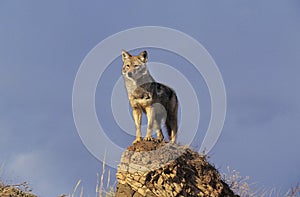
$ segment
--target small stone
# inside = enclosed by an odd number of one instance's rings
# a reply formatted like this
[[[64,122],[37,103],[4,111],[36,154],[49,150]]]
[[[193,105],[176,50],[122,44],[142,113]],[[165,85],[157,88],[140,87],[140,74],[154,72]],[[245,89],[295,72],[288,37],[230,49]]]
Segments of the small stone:
[[[138,188],[137,192],[141,194],[142,196],[146,196],[146,189],[142,188]]]
[[[162,185],[164,181],[162,177],[159,177],[157,183],[158,185]]]
[[[179,184],[175,183],[173,183],[174,188],[177,193],[180,193],[182,189],[182,188]]]

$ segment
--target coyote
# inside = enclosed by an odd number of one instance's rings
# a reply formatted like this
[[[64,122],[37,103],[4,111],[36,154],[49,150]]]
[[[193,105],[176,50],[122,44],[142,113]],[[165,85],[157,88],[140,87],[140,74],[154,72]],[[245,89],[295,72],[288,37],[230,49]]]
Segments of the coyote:
[[[174,144],[176,141],[178,127],[177,122],[178,100],[174,90],[162,84],[155,81],[148,71],[146,64],[148,57],[147,51],[142,51],[139,55],[133,56],[126,51],[122,49],[122,60],[123,62],[122,73],[125,83],[129,100],[132,110],[136,131],[136,140],[132,143],[135,143],[142,140],[141,127],[141,120],[143,111],[146,114],[148,122],[147,127],[147,132],[144,140],[148,141],[152,140],[152,129],[156,129],[157,138],[161,142],[164,138],[161,128],[161,122],[165,120],[165,124],[169,139]]]

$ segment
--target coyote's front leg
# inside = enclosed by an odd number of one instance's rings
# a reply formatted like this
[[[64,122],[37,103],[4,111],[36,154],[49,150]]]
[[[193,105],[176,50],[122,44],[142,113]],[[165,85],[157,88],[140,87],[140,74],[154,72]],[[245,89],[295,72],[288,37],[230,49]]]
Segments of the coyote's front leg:
[[[145,140],[148,141],[152,140],[152,132],[153,128],[154,116],[154,110],[152,106],[148,107],[146,109],[147,120],[148,122],[147,127],[147,131],[146,135]]]
[[[142,110],[139,108],[132,108],[132,111],[135,125],[136,129],[136,138],[133,143],[134,143],[138,142],[142,140],[141,133],[141,126]]]

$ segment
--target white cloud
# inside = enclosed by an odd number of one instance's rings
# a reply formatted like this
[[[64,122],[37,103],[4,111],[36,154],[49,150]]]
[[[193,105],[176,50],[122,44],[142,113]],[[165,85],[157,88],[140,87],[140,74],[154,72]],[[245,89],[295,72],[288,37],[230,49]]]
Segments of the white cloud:
[[[62,179],[56,179],[59,177],[59,173],[55,164],[48,155],[47,151],[36,150],[34,151],[23,153],[12,156],[6,164],[6,170],[11,177],[17,177],[17,181],[21,182],[25,181],[29,183],[32,188],[34,193],[41,196],[57,196],[61,194],[54,193],[60,191],[63,193],[68,192],[68,188],[63,183]]]

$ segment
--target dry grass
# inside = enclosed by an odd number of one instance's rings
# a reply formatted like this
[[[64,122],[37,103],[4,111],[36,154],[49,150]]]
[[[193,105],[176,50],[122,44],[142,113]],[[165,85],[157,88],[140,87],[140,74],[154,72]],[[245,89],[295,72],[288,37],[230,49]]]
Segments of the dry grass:
[[[300,197],[300,185],[298,184],[294,187],[293,187],[286,192],[284,194],[279,188],[279,190],[275,188],[269,189],[262,187],[256,187],[257,183],[249,183],[250,178],[248,176],[244,177],[242,177],[238,171],[234,170],[231,170],[228,166],[227,169],[227,173],[224,173],[223,176],[224,181],[226,182],[235,193],[236,194],[241,196],[242,197]],[[256,188],[257,189],[252,189],[252,188]]]
[[[108,170],[106,182],[106,187],[104,178],[106,173],[106,164],[105,160],[106,154],[105,154],[103,163],[102,164],[102,172],[100,176],[97,172],[97,180],[95,192],[95,196],[98,197],[113,197],[115,196],[115,192],[114,188],[115,182],[112,186],[110,182],[111,176],[110,170]],[[76,197],[76,194],[79,193],[79,194],[78,197],[83,197],[84,192],[84,188],[82,186],[80,192],[78,190],[79,187],[81,183],[81,180],[79,180],[73,190],[72,194],[64,194],[59,197]]]
[[[27,197],[36,197],[35,195],[31,194],[32,189],[29,187],[27,182],[25,182],[18,184],[13,184],[15,185],[10,184],[6,184],[2,181],[0,179],[0,196],[5,196],[9,197],[10,196]]]
[[[3,176],[4,170],[4,163],[2,163],[0,167],[0,195],[1,197],[4,196],[10,196],[27,197],[36,197],[33,193],[32,195],[32,190],[28,182],[25,182],[25,181],[19,184],[11,184],[4,182],[1,178]]]

